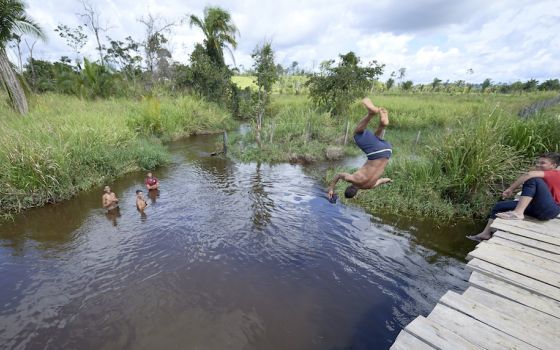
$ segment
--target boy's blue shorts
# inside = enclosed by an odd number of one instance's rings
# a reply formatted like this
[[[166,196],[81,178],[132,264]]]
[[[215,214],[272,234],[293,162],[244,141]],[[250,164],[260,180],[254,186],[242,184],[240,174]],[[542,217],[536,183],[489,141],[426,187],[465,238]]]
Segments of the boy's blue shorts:
[[[382,158],[390,158],[392,154],[392,147],[390,143],[386,141],[381,139],[374,134],[368,130],[363,131],[365,132],[355,134],[354,139],[359,148],[366,154],[368,160],[372,160]]]

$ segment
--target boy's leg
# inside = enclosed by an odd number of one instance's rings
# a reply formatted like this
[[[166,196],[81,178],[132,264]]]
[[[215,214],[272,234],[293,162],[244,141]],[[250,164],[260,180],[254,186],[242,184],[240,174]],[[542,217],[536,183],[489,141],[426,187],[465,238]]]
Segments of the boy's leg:
[[[467,236],[467,238],[477,241],[490,239],[492,236],[492,232],[491,225],[496,217],[497,213],[509,211],[515,208],[518,202],[514,201],[503,201],[501,202],[497,202],[490,213],[488,221],[485,227],[481,232],[476,235],[471,236]]]
[[[368,113],[367,115],[363,117],[363,118],[356,126],[355,131],[354,129],[354,134],[359,134],[363,133],[366,129],[369,122],[373,116],[373,114]]]
[[[523,184],[522,194],[516,207],[513,211],[518,217],[523,217],[524,213],[538,219],[548,219],[557,215],[558,207],[548,187],[542,178],[531,178]]]
[[[377,107],[375,107],[369,98],[363,98],[362,103],[367,110],[368,110],[368,114],[358,123],[354,131],[354,134],[358,134],[364,132],[366,129],[368,124],[371,119],[375,114],[380,112],[380,109]]]
[[[375,135],[381,139],[383,140],[384,139],[385,129],[389,124],[388,112],[383,108],[381,108],[380,111],[380,121],[377,130],[375,131]]]

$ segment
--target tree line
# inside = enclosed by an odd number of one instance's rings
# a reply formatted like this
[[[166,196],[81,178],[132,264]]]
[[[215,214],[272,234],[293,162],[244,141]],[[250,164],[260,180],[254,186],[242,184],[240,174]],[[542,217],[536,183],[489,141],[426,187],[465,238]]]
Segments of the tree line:
[[[452,82],[434,78],[430,84],[416,84],[406,79],[406,67],[390,73],[389,80],[380,81],[386,65],[373,61],[364,65],[354,51],[339,55],[338,60],[328,60],[320,63],[318,71],[307,72],[295,61],[285,68],[276,63],[271,43],[266,41],[256,46],[252,54],[253,63],[251,67],[231,67],[225,63],[224,52],[230,54],[235,65],[233,53],[237,46],[238,31],[228,11],[218,7],[206,7],[201,17],[193,14],[174,21],[148,14],[138,19],[144,28],[144,37],[138,40],[130,36],[123,39],[112,38],[109,34],[110,29],[103,25],[103,14],[86,0],[81,0],[81,12],[77,15],[82,24],[72,27],[61,23],[54,30],[72,51],[72,57],[64,56],[55,62],[33,58],[33,52],[38,40],[46,40],[45,30],[25,13],[25,4],[20,0],[0,0],[0,78],[14,108],[24,115],[28,111],[25,90],[38,93],[53,92],[76,95],[82,98],[106,98],[112,96],[135,96],[153,93],[160,90],[172,93],[187,93],[196,94],[227,107],[235,117],[255,117],[258,131],[274,85],[281,76],[305,75],[310,101],[334,115],[343,115],[352,101],[368,92],[400,90],[406,92],[496,92],[503,93],[560,90],[559,79],[551,79],[541,82],[534,80],[509,84],[497,84],[488,79],[479,84],[473,84],[460,80]],[[168,40],[173,34],[173,29],[185,24],[204,34],[202,43],[196,43],[189,57],[189,64],[175,61]],[[232,76],[240,74],[253,76],[257,89],[241,89],[231,81]],[[82,50],[90,40],[94,42],[98,57],[84,57]],[[12,64],[8,59],[5,48],[13,48],[18,56],[18,64]],[[24,65],[22,58],[22,47],[27,46],[29,57]]]

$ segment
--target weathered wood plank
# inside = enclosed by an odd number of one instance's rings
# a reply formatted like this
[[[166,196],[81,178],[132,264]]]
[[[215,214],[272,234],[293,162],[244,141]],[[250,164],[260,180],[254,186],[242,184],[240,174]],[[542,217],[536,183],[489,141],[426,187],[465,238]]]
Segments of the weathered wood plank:
[[[485,324],[456,310],[438,303],[428,317],[432,321],[439,324],[464,338],[473,344],[489,350],[518,349],[529,349],[533,350],[537,348],[507,334]]]
[[[489,247],[489,244],[483,242],[478,245],[476,249],[468,254],[468,258],[477,258],[523,275],[551,285],[560,289],[560,275],[553,270],[556,264],[551,261],[508,249],[505,247],[495,245]],[[549,267],[546,262],[550,262]],[[556,267],[558,272],[560,267]]]
[[[403,330],[401,331],[391,347],[390,350],[410,350],[414,349],[423,350],[433,350],[434,348],[407,332]]]
[[[469,279],[470,284],[478,288],[527,306],[539,311],[560,319],[560,302],[554,300],[531,292],[527,290],[494,278],[491,276],[481,273],[477,271],[473,271]]]
[[[461,312],[503,332],[521,340],[538,348],[545,350],[556,350],[558,346],[558,341],[557,336],[553,336],[530,324],[512,318],[499,312],[493,310],[483,305],[458,294],[450,291],[441,298],[440,303]]]
[[[560,247],[560,238],[553,237],[522,228],[510,225],[504,220],[498,221],[497,219],[492,225],[493,228],[514,234],[522,236],[533,239],[539,241],[555,245]]]
[[[486,274],[498,279],[527,290],[531,292],[560,302],[560,289],[554,287],[550,285],[520,274],[495,265],[479,259],[473,259],[467,264],[467,268]]]
[[[510,317],[510,318],[515,319],[522,315],[523,324],[531,325],[533,327],[538,327],[539,329],[552,335],[560,334],[560,320],[554,317],[521,304],[471,286],[462,295],[471,300]]]
[[[516,242],[524,245],[530,247],[537,249],[554,254],[560,254],[560,246],[558,246],[551,244],[539,241],[533,239],[518,235],[502,231],[496,231],[492,236]]]
[[[442,326],[421,316],[419,316],[408,325],[404,330],[408,332],[437,349],[446,349],[463,350],[481,349],[481,348],[469,342],[465,339]]]
[[[484,241],[477,245],[475,250],[473,252],[477,251],[481,251],[488,252],[495,255],[505,255],[509,257],[514,257],[519,260],[529,264],[535,265],[542,269],[547,270],[555,274],[560,278],[560,263],[549,259],[538,256],[503,245],[497,244],[493,244],[488,241]]]
[[[536,256],[553,261],[560,264],[560,255],[548,252],[542,251],[542,250],[526,246],[520,243],[513,241],[494,236],[490,240],[486,241],[489,244],[494,244],[504,246],[519,251]]]
[[[560,255],[548,252],[542,251],[542,250],[526,246],[520,243],[498,237],[494,237],[485,242],[490,244],[494,244],[504,246],[519,251],[539,257],[553,261],[560,264]]]
[[[506,220],[497,218],[494,222],[501,223],[506,224],[506,225],[523,229],[539,233],[553,237],[560,238],[560,220],[556,219],[545,221],[540,221],[529,218],[522,220]]]

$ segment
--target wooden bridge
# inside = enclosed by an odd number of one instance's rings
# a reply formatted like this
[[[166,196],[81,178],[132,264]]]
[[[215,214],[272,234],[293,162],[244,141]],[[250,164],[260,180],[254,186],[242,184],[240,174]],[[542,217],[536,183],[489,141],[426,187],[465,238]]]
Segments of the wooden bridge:
[[[406,349],[420,350],[425,349],[543,349],[556,350],[560,349],[560,218],[544,222],[526,220],[495,220],[492,226],[498,230],[490,240],[478,244],[475,250],[468,254],[467,259],[471,261],[465,266],[472,271],[469,281],[470,286],[461,294],[450,291],[445,294],[427,317],[419,316],[401,331],[391,348],[395,350]]]

